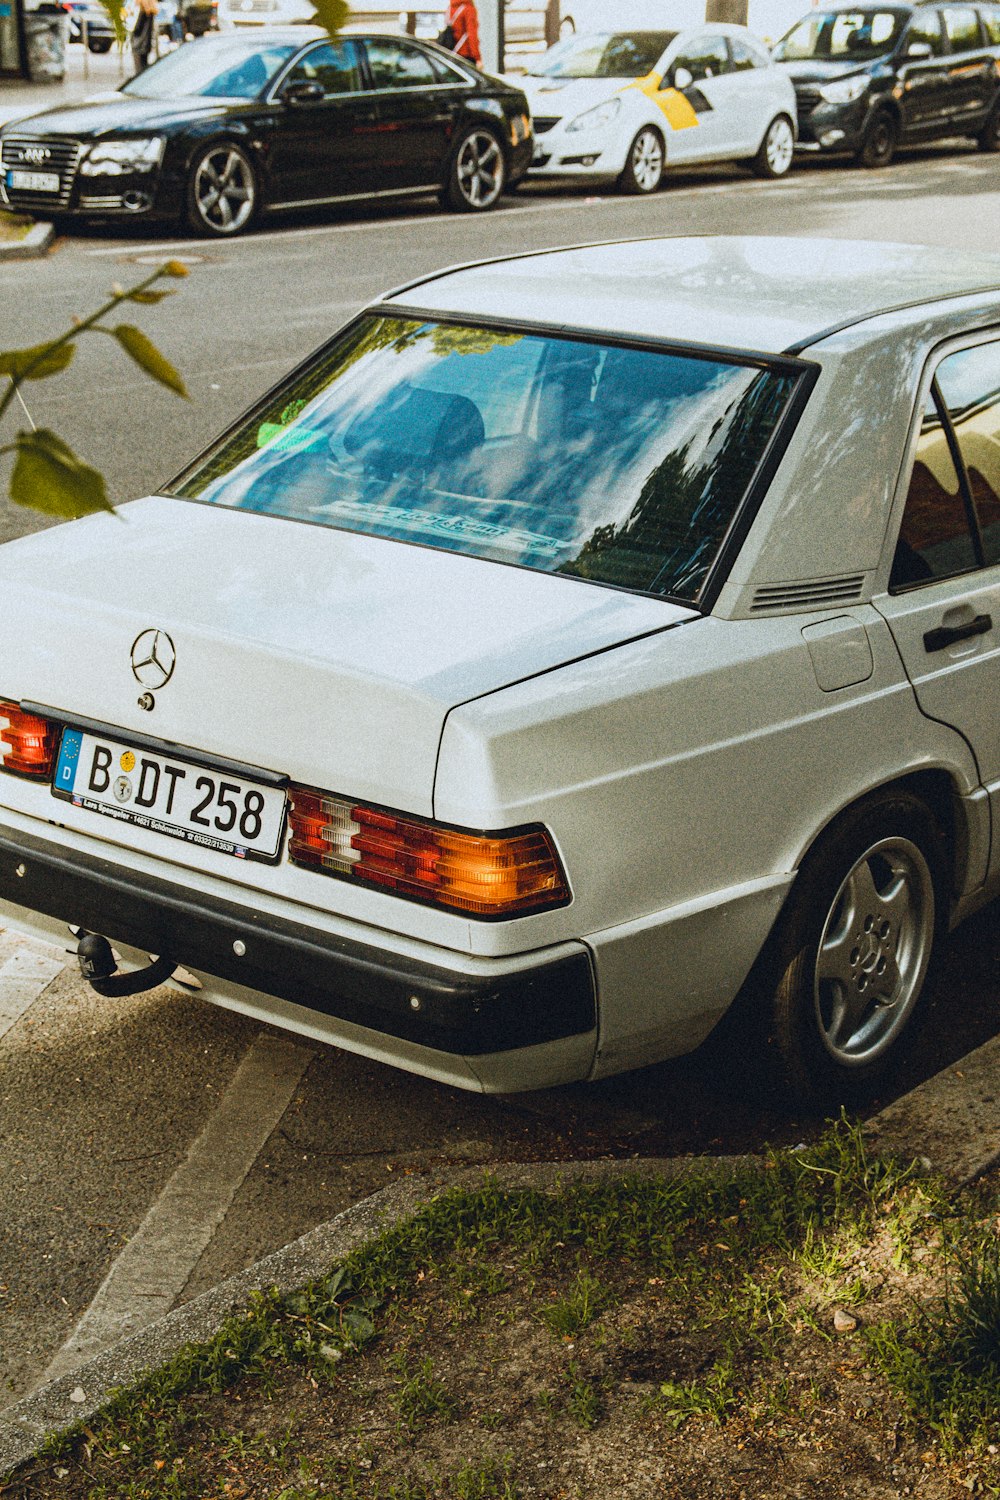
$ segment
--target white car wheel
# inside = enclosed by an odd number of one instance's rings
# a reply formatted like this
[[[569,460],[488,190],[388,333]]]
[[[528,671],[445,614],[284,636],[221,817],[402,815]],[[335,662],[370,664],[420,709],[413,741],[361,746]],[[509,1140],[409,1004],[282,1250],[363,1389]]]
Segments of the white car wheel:
[[[622,191],[631,194],[650,194],[660,186],[664,172],[665,156],[663,138],[654,127],[646,126],[639,131],[632,143],[619,182]]]
[[[794,153],[794,133],[791,121],[783,115],[775,118],[769,126],[753,163],[753,169],[759,175],[766,178],[777,178],[785,175],[791,167]]]

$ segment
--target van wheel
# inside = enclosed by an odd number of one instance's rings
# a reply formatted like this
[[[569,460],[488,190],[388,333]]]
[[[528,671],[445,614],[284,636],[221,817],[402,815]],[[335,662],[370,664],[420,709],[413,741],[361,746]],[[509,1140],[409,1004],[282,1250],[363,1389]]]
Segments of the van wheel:
[[[943,930],[947,890],[945,842],[936,819],[925,803],[905,791],[876,794],[846,813],[819,842],[801,868],[775,936],[777,982],[771,1001],[769,1044],[782,1090],[799,1104],[824,1107],[865,1098],[895,1061],[902,1036],[910,1029],[917,1013],[936,935]]]
[[[994,108],[983,130],[977,137],[977,145],[982,151],[1000,152],[1000,102]]]
[[[887,110],[879,110],[869,124],[856,158],[858,164],[869,169],[885,167],[891,162],[895,152],[898,135],[898,127],[894,116]]]

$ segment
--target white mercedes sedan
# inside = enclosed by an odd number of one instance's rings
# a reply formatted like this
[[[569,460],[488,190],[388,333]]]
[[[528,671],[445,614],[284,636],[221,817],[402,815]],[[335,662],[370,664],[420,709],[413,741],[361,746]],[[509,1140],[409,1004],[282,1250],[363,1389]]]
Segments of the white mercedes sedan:
[[[568,37],[546,52],[517,83],[529,99],[535,140],[531,177],[590,180],[615,179],[624,193],[650,194],[660,186],[666,168],[743,160],[761,177],[783,177],[792,166],[797,126],[796,95],[790,78],[772,60],[766,47],[743,26],[705,23],[687,30],[611,31]]]
[[[539,253],[440,273],[386,295],[328,341],[159,494],[0,548],[0,924],[75,942],[85,978],[111,996],[152,987],[182,963],[207,1000],[464,1088],[505,1092],[600,1077],[694,1049],[735,1004],[760,1059],[795,1099],[819,1104],[864,1094],[893,1062],[916,1015],[935,941],[1000,888],[1000,370],[1000,258],[841,241],[677,238]]]

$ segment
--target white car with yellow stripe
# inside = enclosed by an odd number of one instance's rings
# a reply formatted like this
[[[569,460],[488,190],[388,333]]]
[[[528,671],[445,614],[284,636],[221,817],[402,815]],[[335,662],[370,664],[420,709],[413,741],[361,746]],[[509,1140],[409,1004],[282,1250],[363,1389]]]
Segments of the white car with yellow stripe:
[[[744,159],[763,177],[782,177],[792,165],[797,120],[794,89],[771,60],[765,45],[743,27],[726,24],[705,24],[680,32],[661,31],[605,32],[566,38],[548,51],[527,77],[519,80],[531,104],[536,145],[531,175],[617,179],[624,192],[650,193],[659,186],[666,166]]]

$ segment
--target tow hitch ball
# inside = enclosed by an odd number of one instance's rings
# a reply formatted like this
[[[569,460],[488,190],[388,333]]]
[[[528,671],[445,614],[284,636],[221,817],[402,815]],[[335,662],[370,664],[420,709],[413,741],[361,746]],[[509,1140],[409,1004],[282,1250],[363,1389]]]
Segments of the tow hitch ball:
[[[146,967],[130,973],[119,973],[111,945],[105,937],[76,928],[73,934],[79,938],[76,953],[82,976],[99,995],[110,997],[125,997],[145,992],[161,984],[171,976],[177,966],[175,961],[162,956],[155,959]]]

